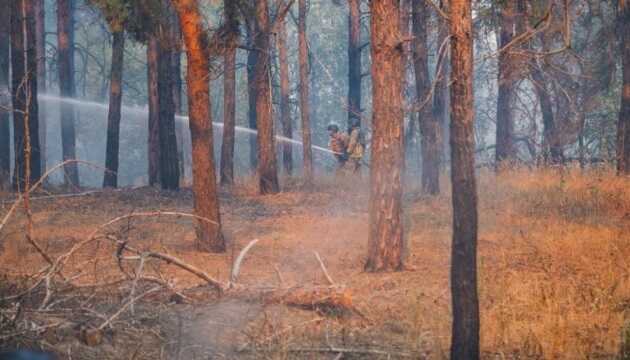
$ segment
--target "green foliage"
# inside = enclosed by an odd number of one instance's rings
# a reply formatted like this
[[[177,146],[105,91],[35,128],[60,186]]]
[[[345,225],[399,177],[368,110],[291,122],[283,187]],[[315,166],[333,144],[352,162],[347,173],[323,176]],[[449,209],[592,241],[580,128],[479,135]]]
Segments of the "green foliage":
[[[111,32],[115,32],[122,31],[129,18],[130,10],[130,2],[126,0],[90,0],[91,3],[99,8],[110,27]]]
[[[124,30],[131,34],[134,39],[140,42],[146,42],[150,34],[155,34],[161,26],[165,26],[170,20],[173,13],[169,0],[90,0],[91,3],[100,9],[108,24],[109,24],[111,32]]]

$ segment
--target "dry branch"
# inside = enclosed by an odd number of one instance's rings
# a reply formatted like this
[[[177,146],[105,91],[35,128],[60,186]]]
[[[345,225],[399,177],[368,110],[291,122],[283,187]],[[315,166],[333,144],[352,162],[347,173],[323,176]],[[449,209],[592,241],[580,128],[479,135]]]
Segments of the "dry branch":
[[[317,251],[314,251],[314,254],[319,263],[320,267],[322,270],[326,278],[330,285],[335,285],[334,281],[333,281],[328,272],[320,256]]]
[[[170,264],[174,265],[195,275],[205,281],[210,285],[217,289],[219,293],[223,293],[224,285],[217,280],[216,280],[206,273],[198,268],[183,261],[182,260],[171,255],[157,252],[142,252],[129,246],[124,242],[118,240],[118,244],[126,250],[133,252],[139,255],[143,255],[144,256],[162,260]]]
[[[409,353],[390,351],[371,349],[342,348],[331,346],[332,347],[309,348],[296,348],[288,349],[289,352],[303,352],[330,353],[347,354],[370,355],[380,355],[387,356],[389,359],[391,356],[406,357],[413,357],[413,354]]]
[[[240,267],[243,260],[248,251],[259,241],[258,239],[254,239],[241,251],[235,261],[231,270],[230,282],[232,283],[236,283],[240,271]]]
[[[325,315],[340,316],[346,316],[354,314],[362,315],[354,306],[351,293],[349,289],[343,289],[336,287],[325,287],[305,288],[301,287],[299,288],[293,288],[277,292],[272,292],[269,298],[266,302],[270,304],[277,303],[299,308],[306,310],[316,311]]]
[[[8,220],[12,215],[19,204],[23,199],[25,194],[29,194],[39,188],[43,183],[45,179],[49,177],[51,173],[64,166],[71,163],[75,163],[84,164],[92,167],[101,168],[99,165],[84,161],[80,160],[66,160],[54,166],[50,169],[34,184],[25,193],[20,193],[18,197],[5,215],[0,223],[0,231],[2,231]]]

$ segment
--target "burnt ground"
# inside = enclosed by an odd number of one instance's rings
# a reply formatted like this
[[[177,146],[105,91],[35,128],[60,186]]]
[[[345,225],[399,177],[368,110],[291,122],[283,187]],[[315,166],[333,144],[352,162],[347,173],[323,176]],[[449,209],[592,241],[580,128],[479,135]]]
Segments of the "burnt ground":
[[[37,330],[28,340],[14,336],[0,338],[3,345],[28,344],[52,349],[67,358],[102,359],[313,358],[445,358],[448,353],[450,322],[449,274],[451,213],[449,196],[426,198],[410,190],[405,197],[405,221],[410,271],[380,274],[363,273],[363,265],[367,251],[367,197],[364,183],[328,184],[307,191],[298,184],[286,184],[284,193],[261,197],[244,184],[221,192],[222,225],[229,242],[226,254],[210,254],[196,250],[193,224],[189,218],[168,216],[132,218],[98,230],[103,236],[72,256],[63,270],[65,275],[90,290],[87,294],[57,292],[61,302],[52,306],[59,324],[54,331]],[[482,347],[485,358],[609,358],[618,351],[621,331],[630,297],[626,260],[630,254],[627,215],[630,211],[630,184],[603,171],[584,174],[519,171],[500,178],[483,173],[480,182],[480,225],[479,248]],[[159,211],[190,212],[193,204],[190,189],[165,193],[149,187],[92,193],[79,197],[45,198],[33,201],[34,236],[47,253],[58,256],[85,239],[107,221],[126,214]],[[231,267],[240,251],[254,239],[259,239],[244,259],[237,287],[220,296],[199,278],[164,261],[148,259],[143,269],[145,275],[158,276],[170,286],[142,299],[105,328],[104,339],[95,346],[82,345],[81,326],[96,326],[120,308],[134,290],[136,295],[154,285],[126,280],[114,286],[105,286],[138,269],[138,258],[117,259],[112,239],[122,240],[143,252],[156,251],[174,256],[227,283]],[[0,233],[0,272],[9,284],[29,284],[27,277],[46,264],[24,239],[25,217],[20,211]],[[313,252],[318,252],[336,286],[356,311],[342,315],[311,308],[298,308],[273,299],[279,289],[317,289],[330,287]],[[36,310],[18,318],[40,324],[52,321]],[[0,315],[11,318],[15,311],[10,303],[0,303]],[[4,210],[11,204],[11,197],[5,195]],[[17,291],[6,285],[4,293]]]

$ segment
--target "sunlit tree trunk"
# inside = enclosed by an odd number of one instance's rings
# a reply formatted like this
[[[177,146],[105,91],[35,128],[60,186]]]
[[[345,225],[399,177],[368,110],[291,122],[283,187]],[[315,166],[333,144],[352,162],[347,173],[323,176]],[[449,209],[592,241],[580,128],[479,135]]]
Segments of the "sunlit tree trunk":
[[[44,0],[35,0],[34,4],[36,16],[36,40],[38,93],[45,93],[47,89],[46,76],[46,48],[45,17],[45,4]],[[46,169],[47,153],[46,149],[47,133],[47,120],[45,103],[39,103],[39,134],[42,174]]]
[[[223,132],[220,168],[221,172],[220,177],[220,181],[221,185],[231,185],[234,181],[234,161],[236,110],[236,49],[239,33],[238,9],[235,2],[228,0],[224,0],[227,36],[226,41],[226,47],[224,55],[224,72],[223,76],[224,84],[224,109]]]
[[[399,24],[400,9],[398,0],[372,0],[370,4],[371,16],[372,93],[373,107],[372,129],[373,129],[370,176],[369,221],[368,256],[365,267],[366,271],[381,271],[402,270],[404,252],[402,214],[402,173],[404,165],[403,148],[403,108],[401,88],[403,71],[403,55]]]
[[[309,75],[308,48],[306,30],[306,13],[307,9],[306,4],[306,0],[298,0],[298,51],[299,73],[300,79],[299,83],[300,97],[300,111],[302,132],[303,152],[303,172],[304,178],[307,183],[311,183],[313,179],[313,165],[311,141],[311,133],[309,97]]]
[[[197,243],[199,248],[212,252],[224,252],[226,248],[224,238],[221,232],[221,223],[214,163],[211,110],[211,100],[209,90],[209,63],[208,38],[197,0],[173,0],[177,10],[186,47],[187,61],[187,81],[190,131],[192,140],[194,212],[196,216],[206,220],[197,220]]]
[[[361,0],[348,0],[349,11],[348,24],[349,28],[348,35],[348,127],[355,119],[359,121],[361,117],[362,77],[362,67],[361,54],[362,50],[360,41],[361,27],[361,21],[360,6]]]
[[[122,81],[124,54],[124,31],[121,29],[112,32],[112,54],[110,80],[110,89],[108,115],[106,159],[105,165],[107,170],[104,175],[103,187],[117,187],[118,172],[119,166],[119,140],[121,113],[122,97]]]
[[[57,0],[57,25],[58,45],[57,49],[58,61],[58,70],[60,94],[63,97],[67,97],[71,98],[75,97],[74,36],[74,0]],[[76,159],[76,147],[75,114],[73,103],[64,102],[60,102],[61,130],[63,160]],[[65,179],[66,183],[76,186],[79,186],[79,176],[77,163],[69,163],[64,168],[66,175]]]
[[[268,6],[268,0],[257,0],[255,9],[256,15],[257,34],[255,40],[255,51],[258,53],[256,65],[254,69],[254,79],[256,90],[256,109],[258,156],[258,166],[259,188],[260,194],[271,194],[279,192],[279,186],[275,151],[274,130],[272,112],[271,86],[270,81],[270,28]]]
[[[503,160],[514,160],[516,155],[513,140],[514,125],[513,123],[512,100],[515,83],[514,75],[516,64],[514,60],[513,49],[509,49],[500,52],[498,62],[498,92],[496,122],[496,142],[495,157],[498,166]],[[516,1],[508,1],[501,5],[500,14],[500,47],[502,48],[509,44],[512,40],[514,35],[515,23]]]
[[[630,174],[630,1],[626,0],[620,0],[619,7],[619,13],[621,28],[621,43],[623,75],[623,79],[621,101],[621,106],[619,114],[618,127],[617,167],[620,174]]]
[[[13,179],[13,187],[22,191],[25,187],[26,164],[29,163],[30,182],[35,183],[41,175],[39,140],[37,88],[37,66],[35,32],[35,11],[33,2],[26,0],[11,0],[11,52],[12,94],[14,137],[15,169]]]
[[[173,61],[173,44],[172,39],[165,37],[158,48],[158,92],[159,114],[159,124],[160,168],[159,172],[160,176],[160,182],[162,189],[174,190],[179,188],[179,176],[180,178],[177,145],[177,141],[175,127],[175,109],[173,95],[173,84],[174,86],[172,59]]]
[[[158,72],[159,42],[156,36],[151,36],[148,41],[147,48],[147,67],[148,113],[148,175],[149,185],[153,186],[159,184],[160,174],[160,150],[159,127],[159,111]]]
[[[280,117],[282,128],[282,135],[288,138],[293,137],[290,101],[290,89],[289,68],[287,44],[286,22],[283,18],[278,25],[277,35],[278,60],[280,80]],[[292,156],[292,143],[284,142],[282,147],[283,157],[283,167],[289,176],[292,172],[293,165]],[[283,2],[279,1],[276,3],[280,4]]]
[[[453,321],[450,358],[454,360],[470,360],[479,359],[479,308],[477,286],[477,193],[475,177],[474,152],[475,150],[474,137],[473,60],[473,40],[471,6],[471,0],[452,0],[450,4],[451,56],[451,122],[450,127],[453,230],[450,277]]]
[[[10,139],[10,117],[11,97],[9,78],[10,56],[10,32],[11,28],[10,3],[13,0],[0,0],[0,189],[6,189],[10,183],[10,162],[11,158]]]
[[[413,32],[414,38],[412,44],[416,85],[417,103],[423,105],[418,114],[419,123],[422,136],[421,141],[422,165],[422,188],[424,193],[431,194],[438,194],[440,190],[439,183],[439,178],[441,154],[441,126],[440,119],[433,116],[429,103],[424,103],[425,98],[428,96],[431,90],[431,80],[429,76],[428,61],[427,32],[427,25],[429,17],[429,10],[425,0],[414,0],[412,17],[413,19]]]

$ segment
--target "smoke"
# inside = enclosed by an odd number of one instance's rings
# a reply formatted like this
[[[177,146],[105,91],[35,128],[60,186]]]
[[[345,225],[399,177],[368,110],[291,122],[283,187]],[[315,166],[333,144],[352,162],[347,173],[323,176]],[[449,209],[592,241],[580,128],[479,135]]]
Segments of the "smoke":
[[[72,98],[66,98],[51,94],[39,94],[38,101],[45,105],[45,113],[40,114],[40,123],[46,123],[46,163],[49,168],[62,161],[59,109],[61,103],[73,105],[76,113],[77,155],[78,159],[104,166],[106,142],[108,104]],[[148,184],[147,170],[148,107],[122,106],[119,161],[119,186],[139,186]],[[249,163],[249,137],[257,135],[257,131],[236,125],[235,171],[238,175],[246,176],[250,174]],[[81,168],[80,172],[81,186],[92,187],[100,187],[102,182],[102,173],[93,169]],[[190,178],[191,174],[190,154],[191,150],[190,135],[189,131],[181,131],[182,137],[178,142],[185,152],[185,177]],[[313,145],[313,149],[318,154],[315,158],[319,165],[325,166],[334,161],[331,150]],[[219,162],[223,123],[213,122],[214,130],[215,163],[218,167]],[[302,152],[302,141],[277,135],[276,140],[280,143],[288,143],[294,145],[294,152]],[[188,128],[188,116],[176,116],[176,121]],[[51,177],[51,183],[61,183],[64,175],[60,173]],[[300,168],[300,156],[296,156],[295,168]]]

